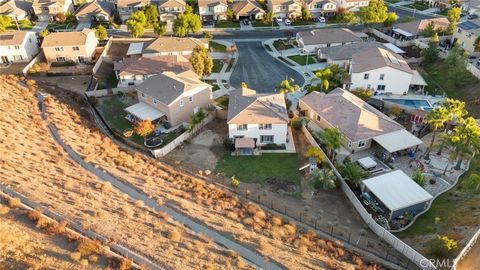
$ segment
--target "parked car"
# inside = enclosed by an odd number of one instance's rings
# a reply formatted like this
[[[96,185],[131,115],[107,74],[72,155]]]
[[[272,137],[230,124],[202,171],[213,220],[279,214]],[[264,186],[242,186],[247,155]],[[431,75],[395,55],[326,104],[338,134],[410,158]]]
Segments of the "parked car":
[[[320,17],[318,18],[320,23],[325,23],[326,21],[325,17]]]
[[[291,20],[289,19],[285,19],[285,25],[291,25]]]
[[[382,111],[384,108],[384,102],[381,100],[373,98],[371,98],[367,100],[367,103],[371,105],[373,107],[380,111]]]
[[[249,25],[249,21],[248,20],[244,20],[243,23],[245,25]]]
[[[475,62],[475,61],[477,57],[475,56],[469,56],[468,61],[468,62],[472,63]]]
[[[280,17],[276,17],[275,19],[277,23],[279,23],[283,22],[283,19]]]

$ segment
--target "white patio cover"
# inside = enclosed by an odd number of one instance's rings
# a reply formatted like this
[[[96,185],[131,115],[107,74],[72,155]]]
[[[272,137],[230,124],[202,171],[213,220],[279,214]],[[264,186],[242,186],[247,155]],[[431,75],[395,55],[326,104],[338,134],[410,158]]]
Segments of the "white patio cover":
[[[399,28],[394,28],[393,31],[406,37],[410,37],[414,36],[413,34]]]
[[[140,102],[136,104],[129,107],[125,108],[126,111],[133,115],[142,120],[147,120],[152,121],[157,119],[165,115],[164,113],[149,105],[143,102]]]
[[[396,170],[391,172],[376,176],[363,181],[363,183],[369,191],[371,191],[391,212],[402,209],[424,202],[432,200],[432,196],[401,170]]]
[[[379,144],[386,150],[390,153],[394,153],[394,152],[410,148],[419,145],[423,144],[423,141],[416,137],[406,130],[400,130],[377,136],[372,139]]]
[[[417,70],[413,70],[412,69],[413,73],[412,79],[410,84],[413,85],[422,85],[426,86],[427,84],[426,82],[421,75]]]

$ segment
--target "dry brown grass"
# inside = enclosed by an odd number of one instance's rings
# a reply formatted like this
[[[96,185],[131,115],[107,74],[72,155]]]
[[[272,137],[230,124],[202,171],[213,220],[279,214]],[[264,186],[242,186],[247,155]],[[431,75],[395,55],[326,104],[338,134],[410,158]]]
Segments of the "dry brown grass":
[[[180,241],[181,237],[181,233],[179,231],[175,230],[172,230],[168,232],[168,239],[172,240],[173,241]]]
[[[10,209],[10,208],[6,206],[0,205],[0,215],[5,215],[9,213]]]
[[[79,108],[86,106],[73,102],[76,98],[69,93],[55,91],[55,95],[47,104],[47,114],[58,129],[63,139],[74,149],[85,157],[95,153],[93,162],[110,173],[123,179],[138,188],[151,197],[169,203],[178,210],[189,214],[195,212],[195,217],[218,231],[234,235],[235,239],[243,244],[258,248],[263,254],[278,261],[287,267],[294,269],[300,266],[314,268],[320,262],[336,265],[355,265],[351,259],[354,254],[346,251],[344,257],[336,251],[337,244],[330,243],[336,248],[323,249],[318,242],[321,238],[316,235],[300,238],[308,232],[301,228],[297,228],[293,223],[285,223],[279,218],[251,203],[243,203],[236,196],[219,188],[214,185],[184,174],[156,160],[137,153],[132,153],[121,149],[107,137],[102,134],[92,123],[88,112]],[[299,255],[297,248],[300,243],[307,245],[310,249],[316,251],[303,255]],[[262,250],[258,240],[268,242],[271,249]],[[187,199],[189,203],[181,203]],[[365,262],[364,267],[369,265]]]
[[[21,200],[18,198],[10,198],[8,202],[9,206],[12,208],[16,208],[20,206],[21,204]]]

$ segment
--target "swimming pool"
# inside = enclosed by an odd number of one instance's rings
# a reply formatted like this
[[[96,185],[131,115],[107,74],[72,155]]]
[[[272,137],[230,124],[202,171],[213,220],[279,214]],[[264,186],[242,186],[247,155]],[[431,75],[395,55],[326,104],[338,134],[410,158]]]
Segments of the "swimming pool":
[[[428,110],[432,108],[432,106],[428,100],[422,99],[386,99],[384,98],[383,100],[398,104],[407,106],[415,108],[420,109]]]

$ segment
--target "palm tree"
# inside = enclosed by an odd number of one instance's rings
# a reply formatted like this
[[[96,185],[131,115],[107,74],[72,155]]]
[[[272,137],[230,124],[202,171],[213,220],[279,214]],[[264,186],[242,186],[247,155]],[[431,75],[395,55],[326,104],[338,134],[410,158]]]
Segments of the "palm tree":
[[[443,104],[443,108],[444,107],[447,109],[448,113],[447,121],[447,125],[444,132],[448,132],[451,128],[452,122],[456,120],[458,122],[468,113],[466,109],[465,108],[465,102],[449,98],[447,98]],[[438,150],[437,155],[441,155],[443,148],[443,144],[441,144]]]
[[[280,93],[287,95],[289,93],[293,93],[300,90],[300,86],[298,84],[294,84],[294,79],[292,78],[290,79],[286,79],[281,82],[278,88],[279,88]]]
[[[320,138],[327,148],[327,155],[329,159],[333,162],[334,159],[336,154],[335,150],[339,149],[342,146],[341,141],[341,133],[339,129],[337,128],[325,128],[321,134],[320,133]]]
[[[443,172],[443,175],[445,175],[447,171],[449,166],[453,161],[457,159],[458,155],[458,149],[456,143],[452,139],[453,136],[445,133],[446,134],[441,134],[440,143],[438,146],[440,150],[440,148],[446,149],[449,154],[448,156],[448,160]]]
[[[339,167],[339,171],[342,176],[356,188],[357,188],[359,183],[361,180],[369,175],[369,173],[362,168],[357,164],[350,162],[343,164]]]
[[[315,80],[320,80],[321,89],[322,93],[324,91],[328,91],[328,89],[330,85],[329,79],[333,76],[333,73],[330,68],[326,68],[316,72],[315,75],[316,78],[312,79]]]
[[[427,152],[424,159],[428,160],[430,159],[429,155],[434,144],[437,130],[443,127],[445,123],[448,119],[448,112],[446,108],[444,107],[436,107],[438,108],[434,108],[431,112],[427,114],[426,121],[432,130],[433,133],[431,142],[428,148]]]
[[[460,167],[464,159],[470,157],[476,153],[480,151],[480,126],[476,122],[476,121],[473,117],[469,117],[463,120],[462,120],[459,126],[455,127],[452,137],[452,141],[456,144],[456,150],[458,154],[457,165],[453,168],[456,170],[460,170]]]
[[[336,178],[332,170],[328,169],[315,169],[317,170],[313,170],[309,177],[309,181],[312,187],[318,190],[326,190],[331,189],[336,187],[336,183],[335,178]]]

